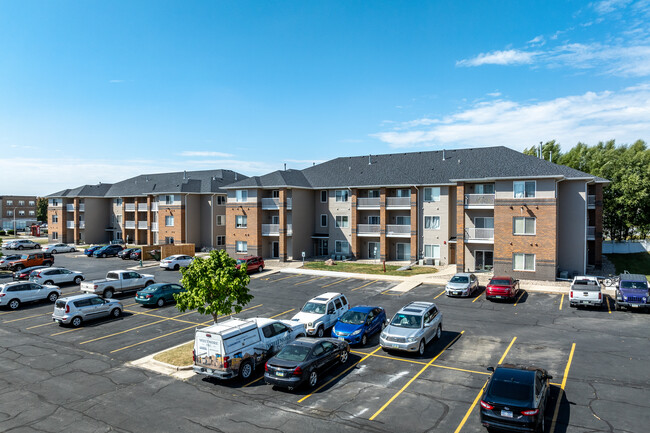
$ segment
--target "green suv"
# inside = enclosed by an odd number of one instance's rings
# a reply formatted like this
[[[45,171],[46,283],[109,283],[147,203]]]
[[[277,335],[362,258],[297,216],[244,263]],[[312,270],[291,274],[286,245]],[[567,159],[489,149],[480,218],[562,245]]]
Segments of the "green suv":
[[[153,284],[137,292],[135,298],[136,303],[153,306],[154,305],[161,307],[168,303],[176,302],[173,295],[185,291],[185,288],[178,284],[162,283],[157,284]]]

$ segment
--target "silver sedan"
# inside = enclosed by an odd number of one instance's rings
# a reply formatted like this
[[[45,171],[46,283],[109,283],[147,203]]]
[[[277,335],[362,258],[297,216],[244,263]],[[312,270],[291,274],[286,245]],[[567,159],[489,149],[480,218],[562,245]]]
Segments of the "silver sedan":
[[[61,253],[72,252],[76,251],[76,247],[72,246],[62,243],[58,243],[56,244],[49,244],[42,247],[42,251],[54,254]]]

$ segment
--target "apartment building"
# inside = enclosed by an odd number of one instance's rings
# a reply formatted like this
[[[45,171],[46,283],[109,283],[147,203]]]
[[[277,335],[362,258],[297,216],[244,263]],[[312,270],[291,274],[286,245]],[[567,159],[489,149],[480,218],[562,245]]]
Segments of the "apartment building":
[[[0,196],[0,227],[4,230],[13,230],[15,225],[15,229],[23,229],[28,226],[37,222],[37,196]]]
[[[458,271],[493,269],[495,273],[530,279],[554,279],[560,272],[585,273],[588,267],[601,265],[602,237],[602,187],[609,181],[503,147],[481,148],[337,158],[303,170],[279,171],[242,180],[223,187],[227,192],[226,227],[227,251],[233,256],[258,255],[286,260],[308,257],[333,257],[412,262],[421,258],[428,263],[456,264]]]
[[[49,241],[74,243],[102,243],[118,240],[136,244],[193,243],[198,247],[225,248],[225,216],[226,192],[223,186],[248,177],[230,170],[204,170],[140,175],[114,184],[85,185],[74,189],[67,189],[48,196]]]

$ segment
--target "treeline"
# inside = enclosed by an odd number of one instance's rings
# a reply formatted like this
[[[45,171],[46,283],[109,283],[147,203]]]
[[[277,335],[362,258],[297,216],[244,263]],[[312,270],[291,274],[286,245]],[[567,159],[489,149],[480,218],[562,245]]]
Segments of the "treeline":
[[[567,152],[562,154],[560,144],[552,140],[542,145],[542,157],[555,163],[564,165],[612,181],[603,190],[603,220],[605,236],[617,240],[636,238],[645,239],[650,230],[650,151],[641,139],[630,145],[615,145],[615,141],[600,142],[592,147],[580,142]],[[539,147],[535,146],[524,150],[525,154],[538,155]]]

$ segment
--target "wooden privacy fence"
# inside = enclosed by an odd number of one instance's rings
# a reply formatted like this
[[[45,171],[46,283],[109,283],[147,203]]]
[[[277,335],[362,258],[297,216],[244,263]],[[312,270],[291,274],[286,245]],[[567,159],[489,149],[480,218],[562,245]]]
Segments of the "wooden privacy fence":
[[[163,258],[173,255],[179,254],[183,254],[191,256],[195,256],[195,244],[191,243],[184,244],[172,244],[152,245],[148,245],[140,247],[142,250],[142,260],[154,260],[152,256],[149,253],[150,251],[155,250],[160,250],[160,257]]]

